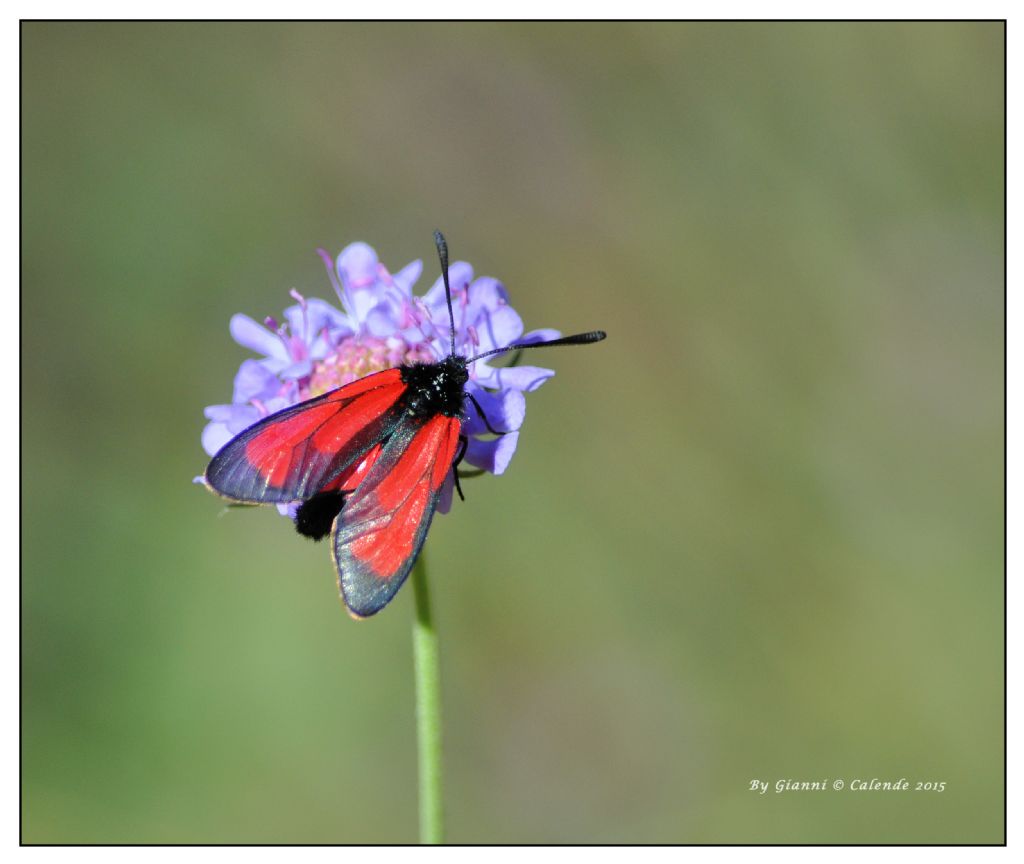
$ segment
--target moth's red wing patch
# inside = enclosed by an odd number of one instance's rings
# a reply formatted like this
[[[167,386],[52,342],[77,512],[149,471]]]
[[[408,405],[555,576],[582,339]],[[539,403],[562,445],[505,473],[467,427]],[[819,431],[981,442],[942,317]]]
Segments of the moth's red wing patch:
[[[329,482],[319,491],[323,492],[330,491],[338,491],[347,492],[353,490],[361,483],[379,455],[382,448],[382,444],[375,444],[358,463],[354,463],[344,470],[335,478]]]
[[[406,418],[398,426],[381,451],[365,478],[348,498],[336,521],[333,550],[341,591],[348,608],[359,617],[371,616],[389,602],[408,575],[424,541],[437,503],[438,496],[457,451],[461,424],[458,418],[436,415],[428,419]]]
[[[357,474],[362,477],[370,467],[360,469],[365,457],[393,431],[402,415],[401,399],[407,389],[399,369],[391,369],[358,380],[350,384],[267,417],[245,430],[225,445],[213,458],[206,472],[206,481],[215,492],[233,500],[256,503],[280,503],[303,500],[326,488],[350,488],[345,481]]]

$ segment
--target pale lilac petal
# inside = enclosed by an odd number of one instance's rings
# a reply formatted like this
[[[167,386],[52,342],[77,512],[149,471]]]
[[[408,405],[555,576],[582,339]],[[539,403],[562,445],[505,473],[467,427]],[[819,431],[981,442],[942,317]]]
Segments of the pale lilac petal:
[[[231,440],[234,436],[223,423],[217,422],[210,422],[203,430],[201,437],[201,443],[204,450],[208,455],[213,456],[227,443]]]
[[[270,399],[263,403],[265,413],[259,416],[264,416],[275,413],[293,405],[298,401],[294,394],[287,396],[281,396]]]
[[[278,374],[283,379],[300,379],[311,374],[312,368],[312,360],[306,359],[297,362],[281,370]]]
[[[368,333],[379,338],[385,338],[394,334],[398,330],[390,308],[387,304],[379,304],[366,314],[365,326]]]
[[[347,246],[339,255],[337,261],[337,273],[345,289],[349,291],[370,286],[377,280],[379,259],[374,249],[364,242],[356,242]]]
[[[233,436],[243,431],[263,416],[255,406],[247,404],[233,404],[231,405],[213,405],[204,409],[204,415],[215,423],[225,426],[229,433]]]
[[[480,277],[471,283],[468,290],[469,304],[467,310],[468,319],[471,324],[483,310],[494,311],[508,303],[508,292],[500,281],[492,277]]]
[[[351,325],[349,318],[336,310],[332,310],[334,314],[325,318],[324,326],[316,333],[309,345],[309,356],[315,360],[323,359],[331,353],[340,341],[353,335],[356,331]]]
[[[531,344],[550,341],[560,338],[562,334],[560,330],[549,329],[539,329],[531,331],[521,337],[517,337],[516,341],[521,344]]]
[[[204,416],[208,419],[216,422],[225,423],[232,417],[237,406],[232,404],[228,405],[210,405],[203,409]]]
[[[380,305],[380,298],[378,292],[372,288],[353,290],[349,292],[349,310],[357,323],[364,325],[370,313]]]
[[[260,410],[252,405],[235,405],[231,417],[225,422],[229,432],[233,435],[239,434],[264,416]]]
[[[429,341],[420,325],[414,325],[397,331],[395,335],[403,340],[408,344],[412,344]]]
[[[466,288],[473,279],[473,267],[465,261],[456,261],[449,266],[449,283],[453,296],[458,290]],[[447,321],[446,300],[443,278],[439,277],[423,297],[423,301],[429,306],[444,309],[444,317]]]
[[[233,339],[240,345],[274,360],[290,362],[290,358],[280,337],[244,314],[239,313],[232,316],[230,323],[230,332]]]
[[[509,306],[501,306],[492,312],[484,310],[473,324],[479,337],[479,344],[474,353],[482,353],[497,348],[504,347],[516,341],[523,332],[523,322],[519,315]]]
[[[467,387],[479,404],[492,429],[502,432],[511,432],[519,429],[525,417],[526,399],[520,391],[510,390],[492,393],[470,382]],[[489,432],[485,423],[471,401],[467,399],[465,403],[466,422],[462,425],[464,432],[469,435],[483,435]]]
[[[420,259],[416,259],[393,276],[394,284],[402,291],[403,295],[407,297],[411,296],[413,286],[418,280],[422,272],[423,264]]]
[[[276,375],[266,368],[264,364],[255,360],[250,359],[243,361],[235,378],[232,402],[237,403],[244,403],[254,398],[264,399],[269,398],[280,388],[280,382]]]
[[[291,335],[300,339],[306,341],[307,320],[310,325],[310,330],[315,333],[319,328],[316,321],[310,320],[310,312],[307,300],[307,308],[303,309],[302,305],[296,304],[285,309],[284,314]]]
[[[308,307],[320,320],[319,326],[314,325],[312,330],[317,330],[321,329],[325,326],[332,329],[347,326],[348,318],[344,313],[340,311],[330,304],[317,298],[310,298],[307,302]]]
[[[472,465],[497,475],[501,474],[506,470],[518,443],[519,431],[493,439],[487,440],[476,438],[470,438],[466,449],[465,461]]]
[[[348,327],[347,317],[326,302],[316,298],[311,298],[306,301],[306,309],[300,303],[289,307],[284,312],[285,319],[288,323],[291,334],[299,338],[308,345],[312,345],[316,338],[321,335],[324,329],[331,330],[344,329]]]
[[[510,389],[528,392],[538,389],[547,380],[555,374],[554,370],[531,366],[501,367],[488,367],[480,368],[481,364],[477,362],[475,371],[477,383],[492,389]]]
[[[344,336],[337,334],[325,335],[323,331],[311,342],[309,349],[309,355],[312,360],[321,360],[328,356],[332,351],[335,344],[342,338],[351,334],[347,331]],[[326,332],[330,334],[330,330]]]

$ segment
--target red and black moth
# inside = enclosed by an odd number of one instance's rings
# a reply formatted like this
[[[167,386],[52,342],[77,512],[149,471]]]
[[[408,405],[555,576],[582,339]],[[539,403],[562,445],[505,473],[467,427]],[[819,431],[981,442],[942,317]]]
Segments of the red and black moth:
[[[435,232],[451,326],[451,354],[439,362],[404,365],[366,376],[340,388],[265,417],[227,443],[214,456],[205,473],[205,482],[213,492],[234,502],[252,504],[301,503],[296,514],[296,529],[316,541],[330,535],[340,592],[352,616],[360,618],[375,614],[391,600],[410,572],[424,542],[446,477],[452,471],[456,488],[462,498],[458,468],[468,444],[461,427],[469,402],[492,434],[504,432],[493,429],[473,395],[465,390],[469,364],[481,358],[519,349],[592,343],[605,339],[604,331],[592,331],[542,342],[512,344],[468,358],[455,352],[455,328],[448,274],[448,253],[443,234]]]

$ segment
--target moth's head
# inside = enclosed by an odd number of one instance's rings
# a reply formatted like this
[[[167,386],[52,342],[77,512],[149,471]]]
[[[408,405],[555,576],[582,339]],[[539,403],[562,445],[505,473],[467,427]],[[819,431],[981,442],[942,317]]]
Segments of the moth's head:
[[[451,354],[441,363],[445,368],[446,376],[453,386],[463,387],[469,379],[468,364],[467,358],[457,354]]]

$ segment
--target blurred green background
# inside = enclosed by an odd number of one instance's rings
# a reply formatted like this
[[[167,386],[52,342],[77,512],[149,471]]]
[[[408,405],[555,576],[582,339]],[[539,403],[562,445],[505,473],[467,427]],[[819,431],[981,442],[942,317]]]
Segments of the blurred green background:
[[[547,356],[559,375],[529,399],[529,416],[509,473],[470,482],[467,504],[436,521],[426,548],[442,638],[449,839],[464,842],[999,842],[1003,839],[1004,48],[1002,24],[23,24],[22,765],[24,842],[408,842],[417,839],[409,589],[376,619],[355,624],[342,611],[326,546],[303,542],[274,511],[230,511],[190,481],[204,468],[202,407],[227,400],[244,351],[227,334],[230,314],[279,315],[291,289],[333,300],[316,248],[368,240],[392,269],[423,257],[422,292],[437,275],[430,231],[445,229],[454,255],[505,281],[528,327],[607,328],[607,343]],[[876,778],[947,782],[946,792],[752,794],[750,781]]]

